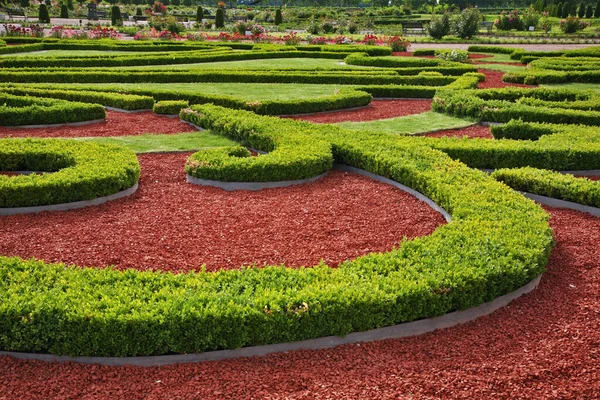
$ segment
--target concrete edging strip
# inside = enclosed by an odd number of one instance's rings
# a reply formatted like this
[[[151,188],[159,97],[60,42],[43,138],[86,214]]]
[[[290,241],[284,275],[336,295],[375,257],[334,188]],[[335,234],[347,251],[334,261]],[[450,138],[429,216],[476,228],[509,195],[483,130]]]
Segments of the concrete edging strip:
[[[67,126],[72,126],[76,127],[78,126],[82,126],[105,122],[105,119],[97,119],[93,120],[77,122],[58,124],[36,125],[9,126],[5,126],[6,128],[23,129],[46,128],[62,127]]]
[[[153,111],[152,109],[146,109],[128,110],[122,109],[108,106],[104,106],[105,109],[107,110],[119,112],[124,113],[129,113],[131,114],[144,112]]]
[[[20,359],[29,359],[50,362],[74,362],[84,364],[98,364],[112,366],[134,365],[146,367],[221,360],[244,357],[262,356],[272,353],[300,350],[309,350],[324,349],[349,344],[413,336],[451,327],[468,322],[489,314],[505,306],[515,299],[534,290],[540,282],[541,274],[519,289],[473,308],[453,312],[440,316],[401,324],[367,331],[351,333],[343,337],[333,336],[294,342],[249,347],[231,350],[222,350],[193,354],[132,357],[77,357],[42,354],[0,351],[0,356],[4,355]]]
[[[326,172],[319,175],[305,179],[284,181],[264,182],[230,182],[207,180],[193,177],[188,174],[186,175],[188,183],[197,184],[197,185],[217,187],[227,191],[244,190],[256,191],[265,189],[286,187],[313,182],[326,176],[328,172]]]
[[[551,207],[571,209],[574,210],[591,214],[595,216],[600,217],[600,208],[598,208],[577,203],[558,199],[535,194],[526,192],[519,192],[526,197],[537,202]]]
[[[119,192],[110,195],[88,200],[79,201],[75,202],[41,206],[4,208],[0,208],[0,216],[5,216],[21,214],[28,214],[49,211],[66,211],[76,209],[103,204],[103,203],[128,196],[136,192],[138,188],[138,183],[136,182],[134,186]]]

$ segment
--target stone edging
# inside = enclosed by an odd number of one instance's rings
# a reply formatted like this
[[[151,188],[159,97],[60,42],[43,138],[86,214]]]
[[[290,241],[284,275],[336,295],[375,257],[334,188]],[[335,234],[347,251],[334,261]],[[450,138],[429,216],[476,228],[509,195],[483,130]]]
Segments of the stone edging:
[[[43,212],[48,211],[64,211],[76,209],[103,204],[103,203],[125,197],[135,193],[138,188],[138,183],[136,182],[134,186],[119,192],[110,195],[88,200],[50,205],[26,207],[0,208],[0,216],[6,216],[20,214],[26,214]]]
[[[131,114],[144,112],[153,111],[152,109],[145,109],[131,110],[127,110],[113,107],[107,106],[103,106],[106,110],[115,111],[125,113],[129,113]]]
[[[351,333],[343,337],[333,336],[294,342],[249,347],[231,350],[220,350],[194,354],[132,357],[77,357],[42,354],[0,351],[0,356],[4,355],[20,359],[31,359],[49,362],[74,362],[84,364],[97,364],[113,366],[133,365],[146,367],[220,360],[244,357],[262,356],[272,353],[300,350],[311,350],[331,348],[342,345],[413,336],[451,327],[468,322],[489,314],[505,306],[515,299],[534,290],[540,282],[540,275],[519,289],[473,308],[453,312],[440,316],[362,332]]]
[[[526,192],[519,192],[526,197],[537,202],[551,207],[562,208],[570,209],[582,212],[589,213],[597,217],[600,217],[600,208],[598,208],[577,203],[558,199],[535,194]]]
[[[186,173],[187,181],[189,183],[200,185],[216,187],[227,191],[244,190],[256,191],[265,189],[286,187],[313,182],[325,176],[329,172],[326,172],[319,175],[306,179],[282,181],[266,182],[230,182],[207,180],[193,177]]]
[[[62,127],[67,126],[72,126],[76,127],[79,126],[83,126],[92,124],[105,122],[105,119],[97,119],[93,120],[77,122],[58,124],[36,125],[9,126],[5,126],[5,128],[23,129],[46,128]]]

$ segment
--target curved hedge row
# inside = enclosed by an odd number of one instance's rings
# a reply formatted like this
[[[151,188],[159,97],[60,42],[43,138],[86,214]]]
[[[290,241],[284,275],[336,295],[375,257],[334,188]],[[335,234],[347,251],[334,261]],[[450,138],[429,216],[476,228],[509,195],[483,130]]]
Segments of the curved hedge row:
[[[244,126],[241,120],[231,120],[227,114],[204,116],[202,106],[195,106],[190,109],[183,110],[180,115],[181,119],[205,128],[239,142],[244,146],[253,148],[269,153],[251,158],[250,152],[241,146],[202,150],[191,155],[186,162],[185,169],[189,175],[202,179],[229,182],[268,182],[298,180],[314,177],[330,170],[333,163],[330,143],[304,134],[301,126],[290,126],[283,130],[279,124],[261,127],[261,135],[237,127],[238,124]]]
[[[600,125],[600,111],[588,111],[595,110],[600,104],[600,97],[590,92],[584,92],[567,89],[553,89],[541,88],[537,89],[515,88],[505,88],[503,89],[468,90],[439,90],[433,100],[432,110],[459,117],[465,117],[494,122],[507,122],[513,119],[521,119],[527,122],[544,122],[570,124]]]
[[[0,124],[3,126],[16,126],[50,124],[58,124],[80,122],[100,119],[104,119],[106,115],[103,107],[98,104],[90,104],[54,99],[47,99],[35,97],[19,96],[0,92]]]
[[[364,132],[347,132],[338,127],[258,116],[251,113],[207,105],[195,109],[203,123],[217,126],[223,134],[251,138],[258,141],[276,126],[282,131],[300,132],[311,140],[330,144],[334,160],[396,180],[429,196],[452,215],[453,220],[430,236],[403,242],[399,248],[384,254],[372,254],[344,263],[335,269],[322,265],[311,268],[292,269],[280,267],[180,274],[80,268],[0,256],[0,349],[75,355],[102,355],[115,356],[197,352],[345,334],[438,315],[475,306],[521,287],[543,271],[552,246],[552,234],[547,221],[548,216],[541,208],[481,172],[469,168],[411,138]]]
[[[367,66],[387,68],[429,67],[459,67],[467,69],[470,72],[477,72],[477,67],[472,65],[467,65],[455,62],[441,60],[439,59],[432,59],[409,57],[370,57],[363,53],[355,53],[347,56],[344,60],[346,64],[350,65]]]
[[[595,83],[600,82],[600,71],[598,71],[600,64],[600,58],[566,58],[560,57],[558,58],[543,58],[532,61],[529,68],[525,71],[516,73],[505,74],[502,79],[507,82],[533,84],[567,83],[572,82]]]
[[[0,139],[0,171],[41,171],[49,173],[13,176],[0,175],[0,208],[37,206],[66,203],[93,199],[113,194],[131,187],[138,181],[140,170],[136,155],[127,149],[112,145],[105,145],[65,139]]]

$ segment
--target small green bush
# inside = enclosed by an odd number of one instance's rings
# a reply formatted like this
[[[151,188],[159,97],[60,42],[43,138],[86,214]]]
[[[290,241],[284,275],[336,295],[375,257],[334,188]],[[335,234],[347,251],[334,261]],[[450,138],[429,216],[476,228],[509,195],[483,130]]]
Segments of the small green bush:
[[[153,108],[153,112],[157,114],[174,115],[179,115],[180,111],[185,108],[189,107],[189,102],[184,100],[176,100],[168,101],[164,100],[166,101],[161,101],[154,104]]]
[[[40,4],[39,9],[39,14],[38,19],[40,23],[50,23],[50,18],[48,10],[46,4]]]

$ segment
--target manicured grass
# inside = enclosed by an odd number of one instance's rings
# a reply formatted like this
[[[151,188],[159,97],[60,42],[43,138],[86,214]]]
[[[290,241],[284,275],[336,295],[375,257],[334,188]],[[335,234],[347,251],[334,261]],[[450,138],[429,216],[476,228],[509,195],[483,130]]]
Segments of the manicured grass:
[[[516,62],[510,58],[510,54],[505,54],[487,53],[483,53],[475,52],[473,53],[480,54],[485,54],[491,56],[480,60],[483,61],[492,63],[499,62]]]
[[[272,84],[250,83],[169,83],[165,84],[149,83],[139,83],[134,84],[85,84],[86,87],[96,87],[109,88],[117,90],[130,89],[155,89],[177,91],[183,93],[202,93],[206,94],[234,96],[243,100],[248,101],[283,100],[296,99],[307,99],[333,95],[335,91],[341,88],[352,87],[351,85],[330,85],[308,84]],[[60,84],[60,87],[75,87],[80,84]]]
[[[178,151],[193,151],[205,148],[236,145],[237,143],[224,137],[210,133],[210,131],[201,131],[197,132],[174,134],[150,135],[127,136],[115,137],[83,138],[79,139],[101,143],[115,144],[124,146],[137,153],[161,152]]]
[[[473,121],[447,116],[447,115],[430,111],[419,114],[395,118],[363,122],[345,122],[337,124],[344,128],[354,130],[364,130],[407,135],[411,135],[435,131],[445,129],[452,129],[466,127],[474,124]]]
[[[547,84],[541,85],[542,87],[557,88],[574,89],[583,90],[587,90],[600,91],[600,83],[561,83],[557,84]]]
[[[479,68],[492,70],[501,71],[508,73],[517,73],[524,72],[527,68],[524,66],[511,65],[499,64],[489,63],[491,64],[478,64],[477,67]]]
[[[39,51],[19,53],[9,54],[0,55],[0,57],[51,57],[88,56],[111,55],[130,55],[151,54],[155,54],[155,52],[142,52],[120,51],[112,51],[90,50],[42,50],[44,51]]]
[[[346,65],[340,60],[328,59],[294,58],[290,59],[247,60],[239,61],[218,62],[206,63],[183,64],[167,65],[154,65],[121,67],[114,67],[120,69],[154,69],[158,70],[171,69],[191,70],[198,69],[216,69],[220,70],[227,69],[330,69],[334,68],[347,69],[376,69],[376,67],[350,66]]]

